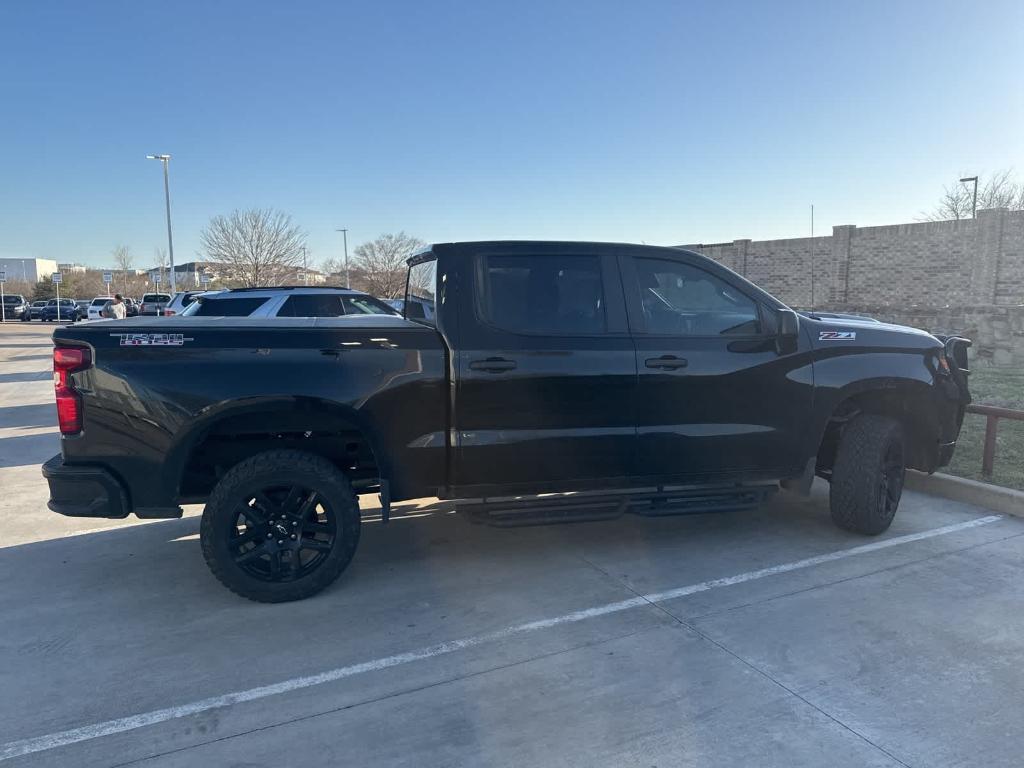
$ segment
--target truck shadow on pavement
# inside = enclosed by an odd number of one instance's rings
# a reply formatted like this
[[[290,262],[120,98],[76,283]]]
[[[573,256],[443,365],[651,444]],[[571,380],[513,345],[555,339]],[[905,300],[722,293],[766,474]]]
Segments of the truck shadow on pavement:
[[[40,465],[61,451],[58,433],[54,432],[42,434],[5,436],[0,442],[0,468],[5,468],[32,465]]]
[[[7,373],[0,373],[0,384],[9,383],[30,382],[43,381],[52,377],[52,373],[47,370],[42,371],[21,372]]]
[[[0,410],[0,428],[22,428],[57,427],[55,403],[47,403],[45,404],[3,406]],[[4,444],[0,441],[0,451]]]
[[[741,548],[771,551],[787,540],[806,553],[808,541],[824,551],[864,540],[835,530],[820,504],[813,501],[782,506],[770,504],[757,510],[652,518],[629,515],[610,521],[503,529],[472,523],[465,514],[453,513],[450,502],[411,507],[411,516],[396,515],[386,526],[379,521],[379,509],[365,509],[360,545],[351,566],[336,583],[317,596],[293,605],[367,606],[367,600],[380,599],[400,604],[415,599],[458,602],[459,594],[492,583],[503,590],[540,588],[545,579],[556,579],[547,588],[558,588],[560,570],[593,574],[595,568],[624,575],[654,564],[673,579],[680,564],[699,559],[736,558]],[[124,623],[198,620],[211,609],[261,610],[257,605],[230,593],[215,580],[204,563],[198,540],[200,517],[192,515],[181,519],[138,524],[0,548],[0,583],[26,585],[25,589],[0,590],[0,611],[17,627],[16,616],[43,602],[49,611],[78,613],[98,604],[123,627]],[[262,606],[287,613],[293,609],[283,606]],[[94,628],[90,632],[117,632],[113,629]],[[775,551],[768,559],[785,556]]]

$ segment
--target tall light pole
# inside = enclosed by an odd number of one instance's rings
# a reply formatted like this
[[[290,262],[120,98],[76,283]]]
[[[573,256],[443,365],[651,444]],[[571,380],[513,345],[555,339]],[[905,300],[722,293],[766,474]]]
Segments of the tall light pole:
[[[976,218],[977,193],[978,187],[978,176],[960,178],[960,183],[973,182],[972,218]]]
[[[811,300],[810,309],[813,311],[815,303],[815,290],[814,259],[814,205],[811,203],[810,210],[810,278]]]
[[[168,154],[147,155],[147,159],[161,160],[163,167],[167,228],[169,257],[170,263],[170,285],[172,293],[176,292],[176,287],[173,246],[170,206],[169,187],[169,174],[168,167],[171,156]]]
[[[347,249],[347,228],[343,228],[335,230],[343,234],[344,252],[345,276],[345,287],[350,289],[350,284],[349,261]]]

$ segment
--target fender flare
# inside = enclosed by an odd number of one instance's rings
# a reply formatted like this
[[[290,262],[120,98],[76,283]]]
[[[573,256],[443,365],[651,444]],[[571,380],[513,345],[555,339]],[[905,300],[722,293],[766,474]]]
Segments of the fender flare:
[[[390,456],[384,452],[377,435],[376,426],[360,411],[339,402],[313,397],[285,395],[273,395],[238,399],[211,404],[195,414],[189,428],[178,437],[167,454],[164,464],[164,475],[175,498],[179,498],[185,469],[192,454],[216,425],[231,417],[270,412],[293,412],[307,409],[312,413],[329,413],[351,423],[368,442],[383,481],[391,477]]]

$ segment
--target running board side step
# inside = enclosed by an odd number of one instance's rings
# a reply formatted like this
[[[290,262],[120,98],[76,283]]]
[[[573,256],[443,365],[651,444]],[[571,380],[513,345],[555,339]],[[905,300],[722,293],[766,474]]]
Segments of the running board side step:
[[[748,486],[660,488],[656,490],[599,494],[581,493],[547,494],[536,496],[493,499],[457,503],[456,509],[460,512],[468,513],[472,521],[497,527],[509,527],[597,521],[614,519],[626,513],[651,517],[733,511],[754,508],[764,503],[779,487],[775,484]]]

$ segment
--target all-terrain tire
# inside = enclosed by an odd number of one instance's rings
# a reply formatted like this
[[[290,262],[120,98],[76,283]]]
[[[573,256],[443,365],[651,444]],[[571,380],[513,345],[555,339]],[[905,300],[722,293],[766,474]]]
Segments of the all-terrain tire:
[[[880,415],[866,414],[855,417],[844,429],[840,439],[831,477],[830,504],[831,517],[837,526],[850,531],[868,535],[877,535],[888,529],[898,506],[902,491],[905,471],[903,429],[897,421]]]
[[[231,468],[216,485],[207,502],[201,521],[200,536],[203,554],[209,568],[219,581],[236,594],[258,602],[284,602],[298,600],[314,595],[333,583],[349,564],[356,550],[360,534],[360,514],[357,498],[347,477],[328,460],[318,455],[295,450],[273,450],[254,455]],[[236,562],[237,550],[232,538],[240,508],[259,493],[274,487],[299,487],[315,492],[318,502],[333,515],[334,534],[329,550],[311,572],[295,578],[275,580],[271,577],[255,577]],[[285,520],[282,506],[280,519]]]

